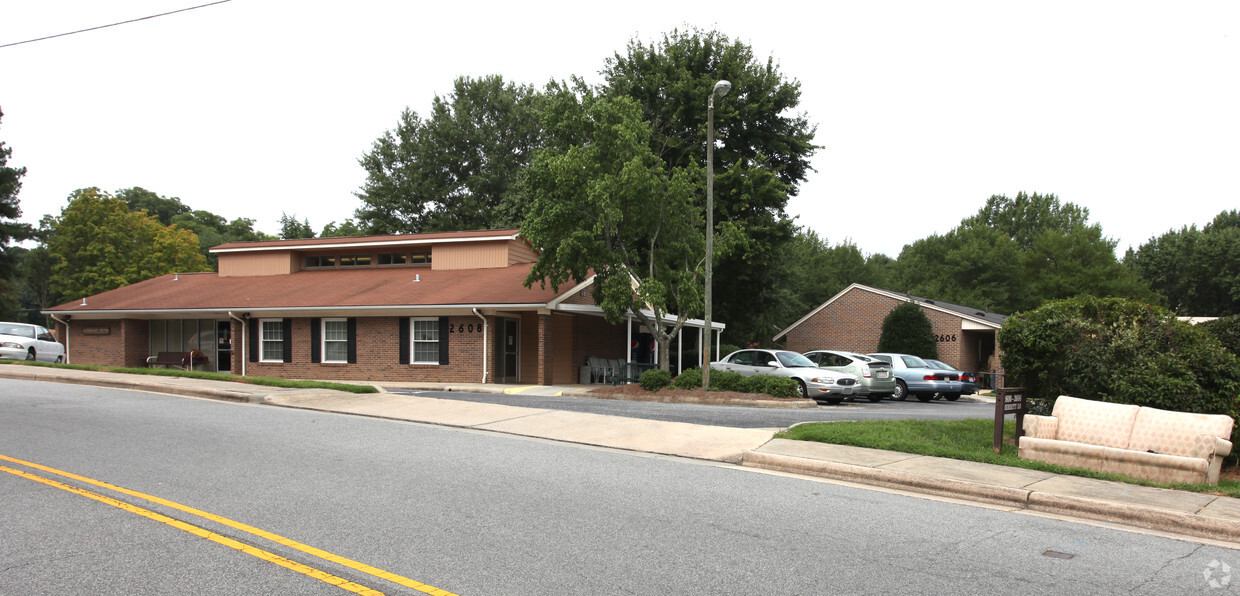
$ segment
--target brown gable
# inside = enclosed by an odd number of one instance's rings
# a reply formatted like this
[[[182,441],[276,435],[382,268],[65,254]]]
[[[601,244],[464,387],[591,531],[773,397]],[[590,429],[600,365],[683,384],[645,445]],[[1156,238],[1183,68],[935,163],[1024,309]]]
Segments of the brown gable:
[[[522,284],[533,265],[522,264],[509,267],[471,270],[439,271],[423,268],[378,268],[305,271],[284,275],[241,277],[221,277],[213,273],[165,275],[94,296],[61,305],[49,310],[61,313],[109,311],[206,310],[230,310],[292,308],[509,305],[545,304],[557,296],[550,288],[542,289],[537,283],[527,290]]]

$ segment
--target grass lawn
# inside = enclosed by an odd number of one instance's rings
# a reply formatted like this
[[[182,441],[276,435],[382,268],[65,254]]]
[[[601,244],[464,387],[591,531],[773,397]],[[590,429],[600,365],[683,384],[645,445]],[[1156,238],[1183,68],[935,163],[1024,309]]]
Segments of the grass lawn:
[[[361,394],[379,392],[374,386],[302,380],[294,380],[264,377],[242,376],[226,373],[195,371],[161,368],[131,368],[42,363],[37,362],[0,360],[2,364],[120,373],[191,378],[218,381],[234,382],[283,388],[329,389]]]
[[[915,420],[820,422],[801,424],[775,436],[779,438],[846,445],[994,464],[1143,485],[1214,494],[1240,498],[1240,481],[1226,478],[1221,479],[1218,486],[1203,484],[1171,484],[1159,483],[1113,474],[1102,474],[1082,469],[1065,467],[1021,459],[1017,455],[1017,448],[1009,442],[1015,434],[1015,423],[1012,419],[1005,422],[1005,441],[998,455],[993,452],[994,421],[990,419],[966,420],[937,421]],[[1224,462],[1224,468],[1236,466],[1234,461]]]

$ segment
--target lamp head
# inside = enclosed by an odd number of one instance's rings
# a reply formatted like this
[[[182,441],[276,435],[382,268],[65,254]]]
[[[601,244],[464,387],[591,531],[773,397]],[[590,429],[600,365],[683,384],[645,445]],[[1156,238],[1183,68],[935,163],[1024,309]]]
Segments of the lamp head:
[[[730,91],[732,87],[731,83],[726,80],[720,80],[715,85],[712,93],[721,97],[726,96]]]

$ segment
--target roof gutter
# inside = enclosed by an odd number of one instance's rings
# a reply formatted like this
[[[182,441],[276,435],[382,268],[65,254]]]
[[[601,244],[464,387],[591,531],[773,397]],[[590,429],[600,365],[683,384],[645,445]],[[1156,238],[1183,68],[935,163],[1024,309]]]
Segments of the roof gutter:
[[[66,315],[63,320],[57,317],[56,314],[49,314],[51,318],[59,323],[64,324],[66,328],[65,338],[65,363],[67,364],[71,363],[70,352],[70,330],[69,323],[70,315]]]

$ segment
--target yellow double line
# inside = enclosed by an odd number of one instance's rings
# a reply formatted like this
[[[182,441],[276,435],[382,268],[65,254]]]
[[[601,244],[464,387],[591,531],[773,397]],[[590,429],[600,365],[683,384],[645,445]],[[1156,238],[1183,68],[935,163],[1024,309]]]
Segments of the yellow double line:
[[[366,574],[434,596],[455,596],[450,592],[440,589],[343,557],[292,540],[245,524],[157,497],[89,478],[0,454],[0,460],[68,478],[73,480],[130,496],[209,520]],[[80,495],[168,525],[341,588],[358,594],[377,595],[381,592],[247,544],[214,533],[210,531],[128,503],[32,473],[0,465],[1,471]]]

